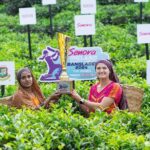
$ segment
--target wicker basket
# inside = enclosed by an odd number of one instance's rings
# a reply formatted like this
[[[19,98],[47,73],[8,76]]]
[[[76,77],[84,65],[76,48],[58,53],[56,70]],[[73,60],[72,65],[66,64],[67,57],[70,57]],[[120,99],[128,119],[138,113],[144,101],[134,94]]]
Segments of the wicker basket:
[[[12,98],[12,96],[7,96],[9,97],[0,98],[0,104],[11,106]]]
[[[136,87],[127,85],[122,85],[125,96],[126,96],[129,109],[129,111],[134,112],[139,112],[141,110],[142,100],[144,92],[144,91]]]

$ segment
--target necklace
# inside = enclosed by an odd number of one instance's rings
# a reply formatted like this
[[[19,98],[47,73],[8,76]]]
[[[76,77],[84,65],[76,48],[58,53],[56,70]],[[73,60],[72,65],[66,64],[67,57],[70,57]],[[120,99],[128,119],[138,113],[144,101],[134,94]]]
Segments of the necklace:
[[[99,81],[99,83],[97,87],[97,91],[100,92],[108,85],[112,82],[110,81],[106,84],[103,85],[103,87]]]
[[[103,87],[99,84],[97,87],[97,91],[100,92],[102,91],[104,87]]]

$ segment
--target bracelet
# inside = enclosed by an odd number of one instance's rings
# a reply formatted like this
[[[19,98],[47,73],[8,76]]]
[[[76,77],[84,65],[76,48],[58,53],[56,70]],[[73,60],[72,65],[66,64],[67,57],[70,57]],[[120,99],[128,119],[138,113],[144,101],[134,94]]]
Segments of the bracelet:
[[[85,100],[86,99],[81,98],[80,102],[78,103],[83,104],[84,104]]]
[[[102,112],[104,109],[105,108],[101,105],[99,105],[98,107]]]
[[[98,108],[102,111],[103,111],[109,108],[110,107],[104,107],[101,105],[99,105]]]

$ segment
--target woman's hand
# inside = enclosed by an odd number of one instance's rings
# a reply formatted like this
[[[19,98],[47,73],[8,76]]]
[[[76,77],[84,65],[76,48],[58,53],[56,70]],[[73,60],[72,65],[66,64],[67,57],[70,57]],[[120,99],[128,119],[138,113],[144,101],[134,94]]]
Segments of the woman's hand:
[[[49,102],[57,102],[58,101],[62,94],[58,92],[55,92],[55,93],[51,95],[48,99]]]
[[[44,103],[44,108],[48,109],[50,107],[49,102],[47,99]]]
[[[81,97],[74,89],[70,94],[73,99],[79,103],[82,98]]]

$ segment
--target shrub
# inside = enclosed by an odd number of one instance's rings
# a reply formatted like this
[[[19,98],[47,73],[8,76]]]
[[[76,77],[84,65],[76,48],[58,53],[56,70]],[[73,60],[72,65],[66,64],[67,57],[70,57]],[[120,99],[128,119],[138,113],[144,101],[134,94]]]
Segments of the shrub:
[[[130,3],[134,1],[132,0],[102,0],[98,1],[98,4],[102,4],[106,5],[111,4],[119,4]]]
[[[7,14],[12,15],[16,15],[18,13],[19,9],[19,8],[30,7],[34,4],[39,3],[40,3],[40,0],[12,0],[14,1],[10,0],[4,0],[4,2],[6,6],[6,10]]]

